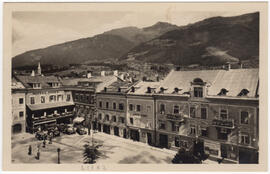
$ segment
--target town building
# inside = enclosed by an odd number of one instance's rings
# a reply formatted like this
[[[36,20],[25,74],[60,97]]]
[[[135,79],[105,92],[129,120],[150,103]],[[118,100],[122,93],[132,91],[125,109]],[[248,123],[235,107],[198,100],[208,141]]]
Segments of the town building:
[[[52,124],[67,123],[71,123],[74,116],[73,108],[74,110],[74,104],[71,92],[64,89],[61,82],[59,78],[54,76],[45,76],[41,74],[40,64],[39,66],[37,75],[33,69],[31,76],[22,75],[14,76],[15,79],[22,84],[25,89],[25,98],[26,128],[27,132],[34,132],[39,129],[43,129]]]
[[[155,95],[156,100],[157,140],[157,144],[164,148],[176,149],[183,147],[190,149],[195,146],[199,152],[209,154],[211,158],[215,158],[224,159],[223,162],[244,163],[258,163],[259,121],[259,97],[258,93],[259,79],[258,69],[225,69],[220,70],[182,71],[171,71],[167,77],[162,81],[158,91]]]
[[[126,94],[129,90],[133,83],[129,81],[126,81],[119,78],[117,81],[106,87],[101,91],[97,93],[97,113],[96,117],[93,121],[93,128],[101,132],[105,133],[110,134],[124,138],[128,138],[129,137],[128,132],[126,125],[127,103]]]
[[[26,128],[25,122],[26,118],[25,99],[25,89],[23,85],[18,81],[14,78],[12,78],[12,83],[11,87],[12,93],[12,134],[25,132]]]
[[[76,118],[72,121],[75,122],[82,123],[82,124],[90,129],[92,129],[97,126],[91,122],[93,122],[97,112],[96,103],[96,93],[101,91],[106,87],[117,81],[119,79],[116,73],[113,74],[115,75],[110,75],[106,76],[105,71],[102,71],[100,76],[92,76],[91,71],[87,74],[86,78],[74,78],[62,79],[61,81],[66,90],[71,91],[74,100],[75,108],[75,114]]]
[[[150,145],[155,145],[155,137],[156,139],[155,131],[155,110],[156,112],[154,97],[155,91],[158,86],[159,86],[159,82],[148,82],[142,81],[132,86],[127,95],[127,113],[126,117],[127,121],[127,126],[129,130],[129,135],[131,140],[147,143]]]

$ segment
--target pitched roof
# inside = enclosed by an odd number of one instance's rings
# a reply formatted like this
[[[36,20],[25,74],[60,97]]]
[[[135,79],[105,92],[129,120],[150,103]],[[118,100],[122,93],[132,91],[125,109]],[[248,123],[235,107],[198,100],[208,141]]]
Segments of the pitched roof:
[[[93,76],[90,78],[74,78],[66,79],[62,79],[62,84],[65,86],[78,86],[78,83],[81,82],[88,82],[97,83],[96,90],[97,92],[101,91],[101,90],[115,82],[118,78],[115,76]]]
[[[11,88],[14,89],[24,89],[25,88],[22,83],[17,80],[13,77],[12,79],[12,83]]]
[[[30,84],[33,83],[40,83],[42,88],[52,87],[47,83],[57,82],[60,83],[60,80],[55,76],[29,76],[23,75],[19,75],[15,77],[23,84],[25,88],[31,88]]]
[[[223,87],[229,92],[225,96],[236,96],[240,93],[242,89],[246,89],[250,92],[246,95],[249,97],[255,97],[259,79],[259,69],[231,69],[229,70],[209,70],[187,71],[171,71],[165,79],[161,83],[159,88],[163,87],[165,89],[164,94],[172,94],[175,88],[178,88],[179,90],[178,94],[183,94],[191,90],[191,83],[194,79],[198,78],[205,82],[206,82],[207,92],[208,95],[217,96]]]
[[[136,88],[135,89],[135,92],[130,91],[127,93],[132,94],[142,95],[141,94],[147,95],[147,94],[151,95],[151,94],[156,92],[156,89],[160,86],[160,82],[151,82],[141,81],[132,87]],[[151,93],[147,93],[148,88],[149,86],[152,90],[152,92]]]

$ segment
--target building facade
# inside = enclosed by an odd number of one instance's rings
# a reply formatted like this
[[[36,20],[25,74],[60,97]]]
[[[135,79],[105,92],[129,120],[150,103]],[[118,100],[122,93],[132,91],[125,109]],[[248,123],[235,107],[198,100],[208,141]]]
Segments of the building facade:
[[[156,87],[159,86],[159,82],[146,82],[142,81],[135,85],[134,85],[128,93],[127,98],[127,126],[129,130],[130,139],[134,140],[135,141],[139,141],[144,143],[148,143],[150,145],[155,145],[156,143],[155,117],[155,113],[156,111],[154,97],[153,95],[155,92]]]
[[[15,79],[13,77],[12,82],[12,130],[12,134],[25,132],[26,131],[26,127],[25,122],[26,118],[25,99],[25,89],[23,85]]]
[[[26,130],[29,132],[34,132],[40,129],[44,129],[48,126],[53,124],[68,123],[72,122],[74,115],[74,105],[71,91],[65,90],[62,86],[61,82],[57,77],[53,76],[43,76],[34,75],[30,76],[17,76],[15,77],[18,81],[22,83],[25,88],[25,95],[26,117]]]
[[[209,154],[213,158],[222,158],[224,162],[241,163],[258,163],[258,143],[259,139],[258,135],[258,111],[259,107],[258,102],[258,69],[232,69],[230,70],[187,71],[172,71],[162,83],[156,96],[157,118],[157,143],[162,147],[173,149],[194,147],[201,153]]]

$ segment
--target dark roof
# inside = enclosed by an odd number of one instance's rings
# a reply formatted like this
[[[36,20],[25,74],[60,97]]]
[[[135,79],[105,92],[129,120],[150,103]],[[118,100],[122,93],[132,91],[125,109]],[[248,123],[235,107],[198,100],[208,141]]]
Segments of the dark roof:
[[[55,76],[25,76],[19,75],[15,77],[23,84],[25,88],[31,88],[30,84],[33,83],[39,83],[41,84],[41,88],[48,88],[52,87],[47,83],[52,83],[56,82],[60,83],[60,80]]]

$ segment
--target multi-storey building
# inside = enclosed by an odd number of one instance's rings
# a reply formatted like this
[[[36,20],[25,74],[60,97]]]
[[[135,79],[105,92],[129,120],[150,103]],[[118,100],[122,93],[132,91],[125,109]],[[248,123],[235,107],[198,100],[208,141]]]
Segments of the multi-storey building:
[[[131,86],[133,84],[132,83],[118,79],[119,80],[106,87],[101,91],[97,93],[97,113],[96,117],[93,121],[93,127],[99,131],[104,132],[108,134],[111,134],[125,138],[129,138],[128,131],[128,130],[126,126],[127,102],[126,98],[126,94]]]
[[[126,114],[127,122],[127,126],[129,130],[129,134],[131,139],[142,142],[147,143],[151,145],[155,145],[155,111],[156,111],[154,98],[153,95],[154,94],[156,89],[159,85],[159,82],[148,82],[142,81],[137,84],[131,87],[131,88],[128,93],[127,98],[127,116]]]
[[[74,121],[78,121],[77,120],[82,122],[84,126],[88,127],[89,129],[96,125],[92,123],[94,121],[94,117],[96,114],[96,92],[99,92],[105,88],[105,87],[110,85],[118,80],[118,77],[114,75],[107,76],[106,77],[104,71],[101,76],[91,76],[91,72],[87,74],[87,78],[77,78],[63,79],[62,82],[65,87],[65,89],[71,91],[74,100],[75,106],[75,116],[82,119],[77,119],[76,117]]]
[[[25,132],[26,128],[25,123],[25,114],[26,116],[25,109],[25,89],[23,85],[18,81],[14,78],[12,78],[12,133],[18,133]]]
[[[71,123],[74,115],[73,108],[74,110],[74,105],[72,96],[71,91],[65,90],[62,86],[61,82],[57,77],[53,76],[44,76],[40,74],[41,70],[40,69],[38,75],[35,75],[34,70],[30,76],[15,76],[16,80],[18,80],[24,86],[25,90],[26,119],[26,125],[27,131],[31,132],[35,132],[39,128],[43,129],[50,124],[63,123]]]
[[[164,79],[159,88],[159,92],[155,95],[156,99],[157,116],[157,143],[163,147],[175,149],[182,146],[186,148],[196,146],[197,150],[210,155],[209,157],[222,158],[226,161],[244,163],[256,163],[258,159],[258,144],[259,138],[258,127],[258,112],[259,108],[258,101],[258,69],[229,69],[227,70],[214,70],[192,71],[173,71]]]

